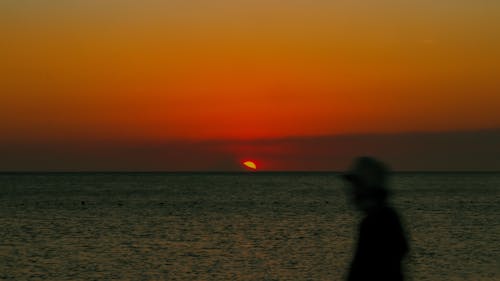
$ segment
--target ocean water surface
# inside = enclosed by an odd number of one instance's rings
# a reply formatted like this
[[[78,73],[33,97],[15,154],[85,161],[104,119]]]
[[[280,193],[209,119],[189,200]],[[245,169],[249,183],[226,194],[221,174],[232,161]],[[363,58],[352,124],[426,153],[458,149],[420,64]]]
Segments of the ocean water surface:
[[[343,280],[352,254],[359,215],[347,201],[344,184],[335,173],[276,173],[254,174],[192,173],[91,173],[60,174],[0,174],[0,280]],[[499,280],[500,256],[500,173],[400,173],[394,175],[391,184],[394,194],[392,200],[404,220],[410,241],[411,252],[406,262],[406,272],[409,280]]]

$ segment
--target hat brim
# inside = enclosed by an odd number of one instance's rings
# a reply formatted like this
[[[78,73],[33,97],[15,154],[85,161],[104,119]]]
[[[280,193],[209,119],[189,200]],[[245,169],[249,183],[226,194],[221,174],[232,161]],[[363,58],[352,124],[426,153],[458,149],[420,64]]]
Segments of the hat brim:
[[[357,176],[355,174],[351,173],[345,173],[341,175],[342,179],[344,179],[346,181],[352,182],[356,180],[357,178]]]

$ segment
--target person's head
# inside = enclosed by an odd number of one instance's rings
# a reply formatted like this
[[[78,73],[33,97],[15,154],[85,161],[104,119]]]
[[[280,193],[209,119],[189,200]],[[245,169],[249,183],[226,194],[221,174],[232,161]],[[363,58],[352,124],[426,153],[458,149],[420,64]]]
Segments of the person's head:
[[[385,203],[388,196],[388,191],[386,187],[386,183],[389,170],[385,164],[371,157],[358,157],[354,162],[350,169],[342,175],[343,179],[351,183],[352,187],[350,191],[353,202],[358,208],[365,211],[375,206],[380,205]]]

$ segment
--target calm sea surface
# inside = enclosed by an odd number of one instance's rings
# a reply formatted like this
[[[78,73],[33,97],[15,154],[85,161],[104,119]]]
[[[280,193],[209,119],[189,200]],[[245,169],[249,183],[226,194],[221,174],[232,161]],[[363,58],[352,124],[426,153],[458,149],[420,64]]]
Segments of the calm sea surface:
[[[351,256],[359,216],[347,202],[344,184],[333,174],[283,174],[0,174],[0,280],[309,280],[343,280]],[[500,174],[413,173],[394,175],[391,185],[395,193],[392,200],[404,219],[410,237],[411,253],[407,260],[407,274],[410,280],[500,280]]]

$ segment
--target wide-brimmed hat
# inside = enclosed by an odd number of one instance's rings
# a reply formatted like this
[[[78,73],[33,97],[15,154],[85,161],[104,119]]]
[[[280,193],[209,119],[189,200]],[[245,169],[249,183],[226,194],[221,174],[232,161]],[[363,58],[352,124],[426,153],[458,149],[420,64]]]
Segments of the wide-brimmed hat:
[[[368,157],[364,156],[355,159],[350,169],[341,175],[344,180],[355,183],[357,182],[361,182],[368,186],[375,187],[384,188],[388,172],[389,171],[386,165],[380,161],[372,157]]]

